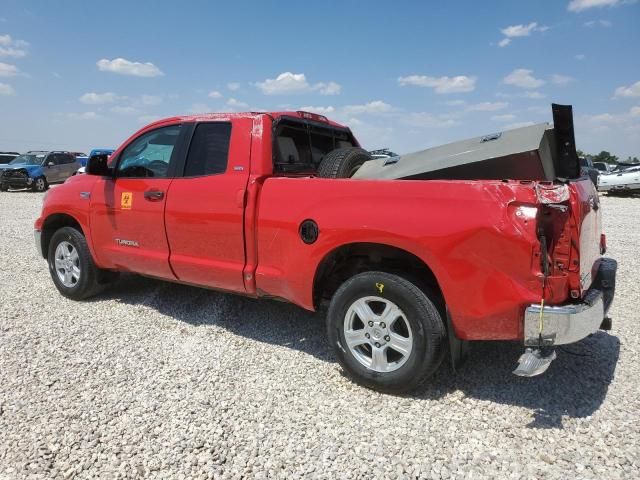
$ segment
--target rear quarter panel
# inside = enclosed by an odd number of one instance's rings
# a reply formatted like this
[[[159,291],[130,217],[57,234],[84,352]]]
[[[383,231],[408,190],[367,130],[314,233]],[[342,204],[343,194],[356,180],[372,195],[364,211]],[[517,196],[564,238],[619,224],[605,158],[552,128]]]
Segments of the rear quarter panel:
[[[537,202],[532,185],[489,181],[414,181],[295,178],[267,178],[264,183],[259,200],[257,220],[258,266],[256,270],[256,285],[261,292],[288,299],[307,309],[314,309],[312,296],[314,276],[322,259],[336,248],[348,243],[369,242],[385,244],[404,249],[422,259],[435,274],[450,311],[457,336],[467,339],[516,339],[522,335],[521,318],[525,306],[540,299],[541,285],[532,274],[538,267],[532,264],[533,248],[536,238],[531,206]],[[311,218],[319,224],[320,238],[312,245],[303,244],[298,232],[300,222]]]

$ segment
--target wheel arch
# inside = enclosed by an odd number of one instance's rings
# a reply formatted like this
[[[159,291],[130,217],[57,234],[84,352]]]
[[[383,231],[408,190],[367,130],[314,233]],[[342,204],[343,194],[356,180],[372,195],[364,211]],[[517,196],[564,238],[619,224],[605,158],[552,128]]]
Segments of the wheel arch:
[[[395,274],[414,282],[421,289],[428,291],[436,296],[437,307],[444,315],[446,302],[442,289],[432,268],[422,259],[415,254],[405,249],[383,243],[355,242],[336,247],[325,255],[316,268],[313,283],[313,299],[314,307],[318,308],[324,301],[330,298],[344,281],[354,275],[366,271],[376,270]]]
[[[40,238],[42,255],[46,259],[48,255],[49,244],[54,233],[59,229],[63,227],[68,226],[76,229],[86,237],[86,235],[79,221],[74,217],[66,213],[55,213],[48,216],[43,222],[41,231],[42,233]]]

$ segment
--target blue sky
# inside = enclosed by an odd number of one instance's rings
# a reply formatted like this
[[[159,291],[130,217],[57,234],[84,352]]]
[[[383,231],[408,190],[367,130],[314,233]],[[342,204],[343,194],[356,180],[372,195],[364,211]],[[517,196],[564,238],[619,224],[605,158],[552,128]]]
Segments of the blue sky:
[[[304,107],[349,125],[366,148],[389,147],[401,153],[522,125],[551,120],[550,102],[573,103],[578,147],[591,153],[606,149],[621,157],[640,154],[640,2],[630,0],[605,0],[409,2],[324,1],[319,3],[279,1],[189,2],[92,2],[88,1],[40,2],[0,0],[0,151],[45,148],[81,150],[119,145],[135,130],[154,119],[189,112],[298,109]]]

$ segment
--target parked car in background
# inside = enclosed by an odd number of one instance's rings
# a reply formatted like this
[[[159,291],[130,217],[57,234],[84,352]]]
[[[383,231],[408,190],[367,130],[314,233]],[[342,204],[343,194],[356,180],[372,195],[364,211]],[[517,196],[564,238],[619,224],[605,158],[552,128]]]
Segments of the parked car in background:
[[[0,166],[0,191],[6,191],[10,188],[28,188],[42,192],[47,190],[50,184],[63,182],[74,174],[80,165],[73,154],[66,151],[30,151],[15,158],[6,165]]]
[[[599,180],[600,172],[593,164],[592,160],[587,157],[579,157],[580,165],[580,169],[581,175],[589,177],[595,186],[597,186]]]
[[[625,194],[640,193],[640,165],[621,171],[616,171],[606,174],[601,175],[599,181],[598,190],[612,194]]]
[[[102,155],[106,155],[107,157],[113,153],[116,149],[106,148],[100,149],[93,149],[90,153],[88,157],[81,166],[74,174],[84,174],[86,170],[87,160]]]
[[[9,163],[12,160],[18,156],[19,156],[19,152],[0,152],[0,165]]]
[[[615,167],[614,165],[604,162],[593,162],[593,167],[596,168],[599,172],[603,173],[607,173],[612,171]]]

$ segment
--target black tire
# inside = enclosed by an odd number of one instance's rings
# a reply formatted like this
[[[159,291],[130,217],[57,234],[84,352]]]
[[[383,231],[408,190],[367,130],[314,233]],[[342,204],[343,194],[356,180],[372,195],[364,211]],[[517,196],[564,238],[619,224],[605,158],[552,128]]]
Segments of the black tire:
[[[49,187],[46,177],[42,176],[41,177],[37,177],[34,181],[32,188],[34,192],[45,192]]]
[[[413,390],[431,376],[441,364],[446,350],[446,327],[441,315],[430,297],[408,280],[393,274],[373,271],[357,274],[342,284],[333,297],[327,315],[327,327],[329,341],[342,368],[358,383],[376,390],[391,393],[400,393]],[[412,348],[403,364],[393,371],[383,372],[372,370],[357,359],[352,349],[347,346],[345,334],[345,321],[350,308],[356,301],[366,297],[379,297],[396,305],[402,312],[411,329],[412,339]],[[373,346],[364,344],[359,346],[366,354],[367,348],[372,352]],[[384,354],[387,362],[390,356],[388,347]]]
[[[47,257],[49,269],[52,279],[56,287],[61,294],[66,297],[75,300],[82,300],[92,296],[103,290],[106,285],[112,278],[110,272],[99,269],[95,264],[88,247],[84,235],[73,227],[62,227],[54,233],[49,244]],[[58,275],[55,265],[55,260],[56,250],[62,242],[67,242],[74,247],[78,255],[77,264],[80,273],[76,283],[72,286],[65,285]]]
[[[368,152],[361,148],[353,147],[335,149],[328,153],[323,159],[318,167],[317,176],[321,178],[350,178],[361,167],[363,163],[371,159],[371,157]]]

